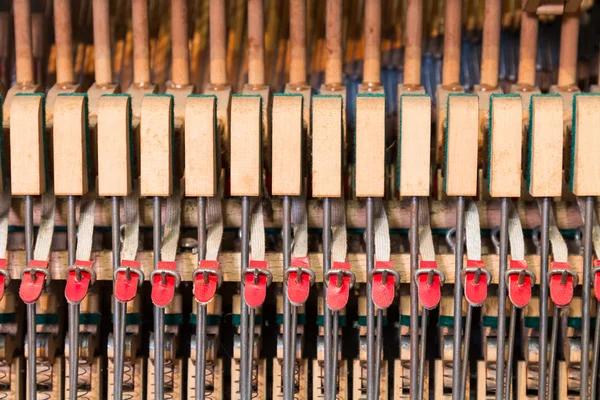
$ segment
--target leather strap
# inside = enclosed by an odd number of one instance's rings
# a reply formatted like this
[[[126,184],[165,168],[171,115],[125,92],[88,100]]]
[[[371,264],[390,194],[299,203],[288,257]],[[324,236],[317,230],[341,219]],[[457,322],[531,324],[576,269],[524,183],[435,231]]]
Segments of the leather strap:
[[[373,301],[376,307],[380,309],[386,309],[391,305],[394,299],[396,290],[400,283],[400,276],[394,269],[394,264],[390,261],[376,261],[374,270],[371,273],[370,279],[372,280],[371,292]]]
[[[268,269],[266,261],[254,260],[249,260],[249,268],[243,273],[244,295],[244,300],[249,307],[252,308],[260,307],[265,301],[267,288],[270,284],[272,280],[272,274]]]
[[[77,260],[74,265],[69,271],[65,287],[65,296],[68,302],[72,304],[79,304],[86,296],[90,286],[95,280],[95,274],[92,268],[93,266],[93,262],[88,260]]]
[[[220,285],[222,281],[222,275],[219,269],[219,263],[215,260],[201,260],[198,269],[195,270],[193,276],[195,300],[202,304],[207,304],[214,298],[217,289]]]
[[[49,281],[50,275],[48,269],[48,261],[40,260],[31,260],[27,269],[24,269],[21,274],[21,282],[19,294],[23,302],[27,304],[33,304],[39,299],[44,289],[47,277]]]
[[[287,297],[294,306],[300,306],[306,302],[310,292],[310,288],[314,281],[314,272],[310,270],[308,257],[293,257],[290,263],[290,269],[287,273],[287,277],[286,281],[287,285]]]
[[[151,293],[151,298],[154,304],[158,307],[166,307],[173,300],[175,292],[175,288],[180,284],[180,277],[176,270],[176,261],[160,261],[158,264],[156,269],[152,272],[151,279],[152,288]]]
[[[424,309],[431,310],[437,307],[441,299],[441,287],[445,280],[445,276],[438,268],[436,261],[431,261],[421,260],[419,264],[419,268],[416,272],[415,277],[417,284],[419,301]]]
[[[333,262],[333,266],[326,274],[324,278],[327,288],[326,303],[329,308],[334,311],[338,311],[345,307],[348,302],[350,289],[353,287],[355,280],[354,274],[352,273],[350,263],[346,262]]]
[[[126,303],[134,299],[137,294],[139,288],[143,283],[144,279],[144,275],[140,267],[140,262],[133,260],[121,260],[121,267],[115,273],[114,295],[117,300],[123,303]]]
[[[509,264],[509,268],[506,275],[507,279],[508,296],[513,305],[518,308],[523,308],[530,302],[532,295],[532,289],[535,282],[535,276],[528,270],[528,266],[526,260],[510,260]]]

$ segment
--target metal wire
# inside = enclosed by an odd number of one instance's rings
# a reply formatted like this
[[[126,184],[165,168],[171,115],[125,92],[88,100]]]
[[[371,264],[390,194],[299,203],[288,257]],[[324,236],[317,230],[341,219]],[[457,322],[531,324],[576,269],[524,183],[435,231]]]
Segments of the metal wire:
[[[504,355],[505,349],[506,315],[506,285],[504,277],[506,273],[508,260],[508,232],[509,198],[501,198],[501,218],[500,222],[499,271],[498,292],[498,318],[497,353],[496,368],[497,373],[496,382],[496,400],[503,400],[504,384],[504,365],[505,359]]]
[[[453,400],[465,400],[460,397],[461,387],[461,375],[457,372],[461,370],[461,343],[462,321],[462,283],[460,279],[456,279],[454,287],[454,314],[453,351],[453,365],[452,396]],[[456,236],[455,259],[455,276],[460,277],[463,264],[463,252],[464,224],[465,200],[463,196],[457,197],[456,220]]]

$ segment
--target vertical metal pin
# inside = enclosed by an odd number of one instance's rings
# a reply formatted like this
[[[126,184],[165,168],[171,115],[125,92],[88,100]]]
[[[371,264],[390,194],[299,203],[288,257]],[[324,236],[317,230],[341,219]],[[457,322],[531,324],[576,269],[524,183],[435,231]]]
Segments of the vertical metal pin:
[[[497,349],[498,352],[496,364],[497,373],[496,382],[496,400],[503,400],[504,384],[504,366],[505,359],[504,355],[505,349],[506,313],[506,285],[504,277],[507,269],[508,255],[508,228],[509,198],[501,198],[500,242],[499,276],[498,287],[498,326]],[[507,374],[506,378],[507,382],[510,378]]]
[[[77,400],[77,395],[79,356],[78,352],[79,346],[79,324],[80,304],[68,304],[69,342],[69,396],[70,400]],[[68,262],[69,266],[74,266],[76,259],[76,208],[74,196],[68,196],[68,209],[67,230],[68,252]]]
[[[461,374],[461,378],[460,399],[465,399],[466,394],[468,399],[470,396],[466,392],[467,381],[469,378],[468,370],[469,364],[469,356],[470,344],[472,321],[472,317],[473,307],[470,305],[468,305],[465,325],[464,344],[463,355],[464,359],[462,365]]]
[[[123,395],[124,354],[125,332],[125,323],[126,305],[114,299],[114,319],[113,323],[114,327],[114,344],[115,348],[114,355],[114,400],[121,400]],[[112,248],[113,270],[120,268],[120,204],[118,196],[112,196]]]
[[[554,308],[552,326],[552,330],[550,342],[550,355],[548,371],[548,399],[554,399],[554,378],[556,367],[556,359],[557,351],[556,346],[558,338],[558,334],[559,320],[561,317],[561,308],[555,306]]]
[[[548,280],[549,239],[549,230],[550,198],[543,198],[542,203],[541,237],[540,262],[540,312],[539,310],[540,324],[539,340],[540,350],[540,361],[539,390],[538,397],[541,399],[546,399],[547,389],[547,376],[545,372],[547,367],[547,353],[544,349],[548,349],[548,334],[547,330],[548,324],[548,293],[549,289],[547,284]]]
[[[291,324],[296,325],[291,320],[291,308],[297,308],[291,305],[287,293],[287,281],[285,278],[283,284],[284,289],[283,302],[283,319],[283,344],[284,348],[283,357],[283,396],[285,400],[293,400],[294,390],[295,349],[292,344],[295,333],[295,327],[293,332]],[[290,267],[291,251],[291,200],[289,196],[283,196],[283,222],[282,226],[283,234],[283,259],[284,271]]]
[[[372,298],[372,283],[367,279],[367,308],[366,313],[367,321],[367,400],[375,400],[376,385],[376,373],[379,374],[375,369],[375,359],[381,356],[375,354],[375,326],[374,310]],[[374,268],[375,257],[374,238],[374,199],[370,197],[366,199],[367,206],[366,215],[366,271],[368,277],[370,273]]]
[[[196,389],[195,398],[199,400],[204,398],[205,392],[206,355],[206,342],[207,308],[205,304],[197,303],[197,310],[196,333],[196,361],[195,370]],[[207,239],[206,222],[206,198],[198,197],[198,261],[204,260],[206,256],[206,243]]]
[[[414,281],[415,274],[419,264],[419,244],[418,240],[419,206],[419,198],[415,196],[411,198],[411,212],[410,229],[409,233],[410,237],[410,263],[411,267],[410,292],[410,299],[411,303],[410,316],[410,399],[415,400],[422,399],[423,393],[423,388],[421,384],[421,377],[424,371],[420,369],[421,360],[424,366],[424,360],[419,359],[418,346],[419,348],[419,324],[418,315],[419,311],[418,302],[418,293],[416,284]],[[421,342],[421,354],[425,354],[424,350],[425,342]],[[425,335],[424,327],[421,327],[422,331],[421,335]],[[423,310],[423,315],[425,318],[425,310]]]
[[[589,358],[590,336],[590,317],[591,277],[592,251],[592,237],[594,209],[594,198],[590,196],[586,198],[585,205],[584,238],[584,249],[583,278],[583,283],[582,296],[583,300],[582,307],[582,348],[581,383],[580,395],[582,400],[588,399],[589,377]]]
[[[331,312],[328,308],[326,303],[327,291],[327,287],[324,282],[323,287],[324,315],[324,358],[325,370],[324,385],[326,399],[334,399],[336,389],[334,378],[332,375],[334,361],[338,361],[333,359],[334,354],[332,346],[333,333],[332,328],[332,317]],[[331,269],[331,203],[329,198],[323,198],[323,205],[323,268],[324,274]]]
[[[37,386],[36,351],[36,307],[35,303],[27,304],[27,322],[28,358],[27,370],[29,377],[28,385],[29,393],[29,399],[33,400],[37,399]],[[34,231],[33,218],[33,196],[25,196],[25,239],[26,263],[28,266],[33,257],[33,235]]]
[[[160,307],[154,306],[154,351],[155,355],[154,360],[155,399],[160,400],[164,399],[164,308]],[[155,196],[153,200],[153,239],[154,267],[156,268],[160,260],[161,236],[161,197]]]
[[[507,365],[506,368],[506,383],[505,400],[511,400],[512,398],[511,388],[513,360],[514,358],[514,346],[516,326],[516,320],[517,308],[512,304],[509,326],[508,347]]]
[[[459,372],[461,369],[461,359],[462,355],[461,351],[462,321],[462,281],[457,277],[460,277],[463,265],[463,254],[464,250],[463,243],[464,233],[465,225],[464,227],[465,200],[463,196],[458,196],[457,200],[456,219],[456,235],[455,258],[455,274],[456,278],[454,288],[454,321],[453,344],[453,367],[452,396],[453,400],[465,400],[460,398],[461,386],[461,375]],[[467,360],[462,361],[467,363]]]
[[[241,247],[241,274],[242,278],[241,287],[241,306],[240,325],[240,346],[241,350],[240,365],[240,390],[241,400],[250,400],[251,392],[249,389],[249,381],[251,381],[251,370],[248,370],[248,359],[249,355],[248,346],[248,307],[244,300],[244,271],[249,267],[249,247],[250,225],[250,198],[245,196],[242,198]]]

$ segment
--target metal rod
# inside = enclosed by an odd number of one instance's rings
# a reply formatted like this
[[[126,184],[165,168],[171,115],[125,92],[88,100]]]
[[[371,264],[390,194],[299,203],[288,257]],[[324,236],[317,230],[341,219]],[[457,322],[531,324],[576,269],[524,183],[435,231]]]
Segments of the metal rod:
[[[414,278],[419,265],[419,252],[418,231],[419,217],[418,219],[419,209],[419,198],[415,196],[411,198],[411,206],[409,238],[410,246],[410,277],[410,299],[411,303],[410,316],[410,383],[419,382],[418,391],[414,384],[410,384],[410,399],[415,400],[422,399],[421,375],[423,372],[420,367],[420,360],[418,356],[419,338],[419,318],[418,290]],[[425,342],[422,341],[420,346],[425,347]],[[423,310],[423,317],[426,313],[425,308]],[[423,355],[424,349],[420,349]],[[420,335],[425,335],[424,331]]]
[[[556,364],[556,355],[557,353],[556,344],[558,337],[558,333],[559,319],[561,315],[561,308],[555,306],[553,315],[552,328],[551,338],[550,343],[550,355],[548,371],[548,399],[554,399],[554,379]]]
[[[549,228],[550,198],[543,198],[542,203],[542,210],[540,252],[540,309],[539,313],[540,319],[539,346],[540,344],[540,359],[539,390],[538,397],[541,399],[546,399],[547,389],[547,376],[545,372],[547,367],[547,356],[548,336],[548,284],[547,286],[548,278],[549,242]]]
[[[291,305],[288,297],[287,280],[284,278],[283,285],[284,289],[283,300],[283,328],[283,344],[284,348],[283,355],[283,396],[285,400],[293,400],[293,376],[294,366],[293,362],[295,353],[291,343],[292,336],[296,333],[291,331],[290,310]],[[284,196],[283,201],[283,227],[282,231],[283,235],[283,263],[284,271],[290,267],[291,249],[291,200],[289,196]]]
[[[28,342],[28,362],[27,366],[29,378],[28,384],[29,396],[29,400],[35,400],[37,397],[36,344],[36,323],[35,319],[36,313],[36,307],[35,303],[27,304],[27,326],[28,332],[27,336]],[[25,239],[26,261],[28,266],[33,257],[33,233],[34,229],[33,220],[33,196],[25,196]]]
[[[292,354],[292,359],[290,360],[292,373],[290,378],[292,386],[291,390],[292,392],[292,400],[295,393],[296,379],[295,381],[296,373],[296,339],[297,325],[298,311],[298,307],[292,307],[292,312],[290,324],[290,346],[293,351]]]
[[[516,320],[517,308],[512,304],[509,326],[508,345],[508,352],[506,368],[506,383],[505,400],[511,400],[512,398],[511,388],[512,378],[512,371],[514,355],[514,346],[516,326]]]
[[[164,399],[164,308],[156,306],[154,306],[154,367],[155,399],[160,400]],[[161,198],[155,195],[153,203],[153,241],[154,263],[154,268],[157,268],[160,260],[161,238]]]
[[[248,307],[244,300],[244,285],[242,281],[240,288],[241,292],[240,311],[240,346],[241,350],[240,363],[240,392],[241,400],[250,400],[251,392],[248,391],[248,382],[250,378],[251,371],[248,371]],[[241,235],[241,272],[242,280],[244,279],[244,271],[249,267],[249,248],[250,226],[250,198],[245,196],[242,199],[242,212]]]
[[[592,244],[592,236],[594,212],[594,198],[590,196],[586,198],[585,205],[584,238],[584,261],[583,265],[582,312],[582,353],[581,378],[581,387],[580,392],[581,400],[588,400],[589,388],[589,358],[590,336],[590,315],[591,281],[591,270],[593,245]]]
[[[247,368],[249,372],[248,387],[247,389],[251,396],[253,393],[253,388],[254,366],[254,354],[255,332],[255,322],[256,312],[255,308],[249,308],[249,312],[248,347],[248,364]]]
[[[497,372],[496,381],[496,400],[503,400],[504,384],[504,365],[505,359],[504,355],[505,349],[506,313],[506,285],[504,277],[506,273],[508,260],[508,232],[509,198],[501,198],[501,205],[500,240],[499,276],[498,285],[498,320],[497,353],[496,368]]]
[[[467,381],[469,378],[468,368],[469,366],[469,360],[470,340],[471,336],[472,316],[473,308],[470,304],[467,309],[466,321],[465,325],[464,344],[464,348],[463,355],[464,359],[462,365],[461,373],[460,377],[461,377],[460,399],[465,399],[465,395],[467,395],[469,399],[470,397],[466,392]]]
[[[374,399],[378,400],[380,396],[380,379],[381,363],[383,344],[383,309],[377,309],[376,330],[375,359],[376,383],[374,389]]]
[[[339,311],[334,311],[332,317],[332,350],[333,348],[331,371],[331,378],[332,384],[331,388],[330,399],[335,400],[337,396],[338,374],[338,356],[339,348],[338,350],[339,342]]]
[[[203,399],[205,394],[206,353],[206,342],[207,308],[205,304],[197,303],[196,340],[196,350],[195,381],[196,386],[195,399]],[[198,244],[197,248],[198,252],[198,262],[204,260],[206,256],[206,243],[207,239],[206,222],[206,197],[198,197]]]
[[[126,304],[120,302],[115,299],[114,304],[114,315],[113,328],[114,344],[115,348],[114,353],[114,400],[121,400],[123,395],[124,354],[125,332],[125,324]],[[113,196],[112,199],[112,251],[113,269],[115,270],[120,267],[120,202],[118,197]]]
[[[600,342],[600,304],[597,303],[596,321],[595,325],[594,338],[592,360],[591,388],[591,399],[596,399],[597,388],[598,368],[599,361],[598,358],[599,357],[598,353]]]
[[[457,278],[454,287],[454,314],[453,351],[453,365],[452,396],[453,400],[465,400],[459,397],[461,390],[461,374],[459,374],[461,367],[461,345],[462,323],[462,281]],[[457,197],[456,222],[456,235],[455,258],[455,276],[460,277],[463,264],[463,254],[464,222],[465,200],[463,196]]]
[[[375,323],[373,302],[372,295],[372,283],[367,279],[366,287],[367,289],[366,320],[367,326],[367,336],[366,340],[367,348],[367,400],[375,400],[376,375],[379,372],[375,370],[376,365],[375,344]],[[366,229],[365,233],[366,251],[366,269],[367,277],[374,268],[375,259],[374,236],[374,199],[369,197],[366,201]]]
[[[332,315],[326,304],[327,292],[327,286],[323,283],[324,335],[324,364],[325,368],[324,379],[324,393],[327,400],[333,399],[332,394],[335,394],[335,382],[332,377],[333,363],[333,354],[332,341],[333,337],[332,324]],[[329,198],[323,198],[323,229],[322,233],[323,239],[323,271],[325,273],[331,269],[331,203]]]
[[[427,309],[423,308],[422,310],[421,327],[421,331],[420,354],[418,368],[419,368],[418,375],[418,399],[422,400],[424,397],[425,367],[426,357],[426,347],[427,333],[428,313]],[[411,373],[412,371],[412,364],[411,366]],[[415,385],[411,385],[412,388]]]
[[[77,385],[78,387],[79,345],[79,324],[80,306],[78,302],[77,304],[69,304],[68,308],[69,338],[69,396],[70,400],[77,400],[78,394]],[[76,208],[74,196],[68,196],[68,211],[67,230],[68,252],[68,260],[69,266],[74,266],[76,259]]]

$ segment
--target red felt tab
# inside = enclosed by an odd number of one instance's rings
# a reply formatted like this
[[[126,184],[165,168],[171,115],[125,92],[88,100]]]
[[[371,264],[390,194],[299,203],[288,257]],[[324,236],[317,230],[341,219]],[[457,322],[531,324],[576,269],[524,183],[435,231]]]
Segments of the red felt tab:
[[[395,294],[395,277],[389,274],[388,273],[385,282],[383,280],[383,274],[379,273],[375,273],[373,276],[373,280],[371,288],[373,304],[380,309],[388,308],[393,302]],[[375,271],[379,268],[393,270],[394,268],[393,264],[390,260],[386,262],[380,261],[375,262]]]
[[[139,285],[140,276],[135,273],[130,273],[130,278],[128,281],[126,271],[117,272],[117,276],[114,285],[114,295],[117,300],[123,303],[129,302],[135,298]],[[140,262],[133,260],[121,260],[121,266],[133,269],[140,269]]]
[[[530,302],[532,295],[531,277],[527,275],[524,276],[522,285],[519,284],[519,275],[515,274],[509,276],[508,291],[509,298],[514,305],[519,308],[523,308]],[[527,270],[528,266],[526,260],[510,260],[509,267],[510,270],[514,269],[521,270]]]
[[[24,303],[29,304],[35,303],[41,295],[45,284],[45,274],[41,272],[35,272],[36,277],[35,282],[32,278],[32,273],[25,273],[22,278],[19,293],[21,298]],[[39,260],[31,260],[29,264],[29,268],[39,268],[48,269],[48,262]]]
[[[290,272],[287,281],[287,295],[290,302],[295,306],[299,306],[305,303],[310,293],[310,277],[307,273],[301,274],[300,279],[298,279],[298,272]],[[290,266],[293,267],[308,269],[309,267],[309,262],[308,257],[299,257],[291,259]]]
[[[572,301],[574,293],[573,277],[571,275],[567,275],[564,285],[561,283],[562,277],[559,273],[555,275],[552,275],[549,284],[550,296],[555,305],[559,307],[565,307]],[[571,269],[570,265],[565,262],[551,262],[550,270],[557,269]]]
[[[431,285],[428,282],[428,274],[421,274],[418,278],[418,294],[420,303],[423,308],[430,310],[437,307],[441,299],[441,277],[437,274],[433,274]],[[437,262],[435,261],[420,261],[419,268],[427,268],[438,269]]]
[[[80,280],[77,280],[77,271],[69,271],[66,282],[65,291],[65,298],[71,303],[80,303],[87,294],[91,281],[91,274],[86,271],[80,271]],[[74,266],[91,269],[93,264],[92,261],[77,260]]]
[[[170,275],[164,275],[164,280],[160,273],[154,276],[152,283],[151,298],[154,304],[159,307],[165,307],[170,304],[174,297],[176,280],[174,276]],[[162,270],[160,269],[176,271],[176,261],[160,261],[155,269]]]
[[[338,275],[332,274],[329,278],[329,283],[327,289],[326,301],[329,308],[334,311],[340,310],[346,306],[348,301],[351,281],[351,277],[347,275],[343,275],[341,284],[338,288]],[[342,262],[334,262],[332,269],[334,270],[339,269],[350,270],[350,263]]]
[[[600,272],[597,272],[593,278],[594,280],[594,291],[596,299],[600,302]],[[599,261],[598,259],[594,261],[594,268],[600,268],[600,259]]]
[[[208,274],[205,282],[204,273],[196,274],[196,276],[194,283],[194,294],[196,301],[202,304],[205,304],[209,302],[214,298],[218,284],[218,277],[213,274]],[[219,267],[217,260],[201,260],[199,264],[199,268],[204,269],[209,269],[217,271]]]
[[[487,280],[487,276],[483,273],[480,274],[478,283],[476,280],[476,272],[469,272],[465,274],[465,281],[464,285],[465,297],[472,306],[481,306],[487,297],[488,290],[487,287],[488,283]],[[484,263],[480,260],[467,260],[467,268],[479,268],[484,269]]]
[[[255,308],[261,306],[264,302],[266,297],[267,283],[267,276],[264,274],[259,274],[256,281],[253,273],[247,273],[243,278],[245,282],[244,287],[244,299],[248,307]],[[249,264],[249,268],[267,269],[267,262],[265,261],[250,260]]]
[[[4,275],[0,275],[0,300],[2,299],[4,295],[5,285],[5,277]],[[3,258],[0,258],[0,269],[7,270],[7,259]]]

